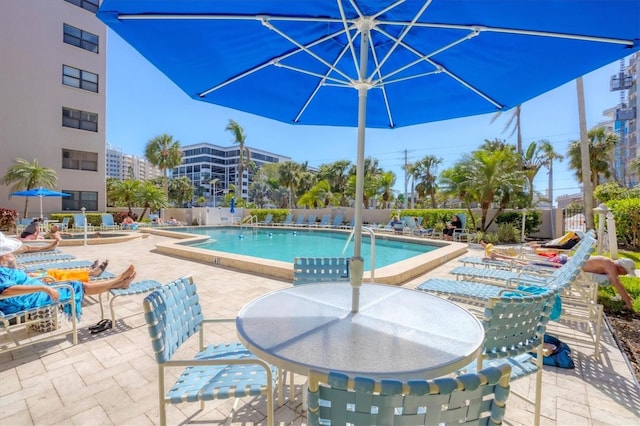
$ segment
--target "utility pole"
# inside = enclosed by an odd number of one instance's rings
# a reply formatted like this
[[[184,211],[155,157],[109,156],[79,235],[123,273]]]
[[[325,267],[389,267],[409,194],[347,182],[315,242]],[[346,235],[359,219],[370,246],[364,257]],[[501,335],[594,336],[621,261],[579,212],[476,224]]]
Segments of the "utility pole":
[[[408,172],[408,152],[405,148],[404,153],[404,169],[405,173],[404,186],[404,195],[403,208],[407,210],[407,189],[409,177]]]
[[[591,169],[589,151],[589,143],[586,122],[584,91],[582,76],[576,79],[577,90],[580,134],[580,145],[583,188],[584,212],[587,230],[594,229],[593,204],[593,192],[591,176]]]

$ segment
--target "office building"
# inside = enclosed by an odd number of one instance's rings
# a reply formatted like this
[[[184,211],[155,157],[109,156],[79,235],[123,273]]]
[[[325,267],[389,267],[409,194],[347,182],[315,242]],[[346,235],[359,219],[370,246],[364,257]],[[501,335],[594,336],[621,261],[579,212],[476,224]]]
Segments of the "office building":
[[[173,170],[172,177],[179,177],[184,176],[188,177],[195,189],[196,196],[203,196],[207,199],[212,201],[214,205],[219,205],[219,201],[228,191],[231,184],[235,186],[239,160],[239,146],[224,147],[208,143],[199,143],[180,147],[183,153],[182,164]],[[279,163],[291,160],[292,158],[249,147],[245,145],[245,149],[249,151],[251,160],[257,168],[267,163]],[[248,186],[253,180],[253,173],[249,167],[243,171],[241,196],[236,190],[236,197],[248,198]]]
[[[145,158],[123,153],[123,149],[112,145],[107,145],[106,156],[106,173],[107,177],[115,178],[121,180],[129,179],[140,180],[147,180],[162,176],[161,170],[157,167],[150,164],[148,160]]]
[[[78,211],[84,206],[88,211],[103,211],[106,204],[105,184],[106,46],[106,27],[94,16],[100,0],[11,0],[0,3],[0,90],[3,98],[0,107],[0,138],[3,153],[0,157],[0,175],[4,175],[18,157],[31,162],[38,160],[39,165],[55,170],[58,179],[56,189],[72,195],[65,198],[52,197],[43,199],[43,212]],[[23,211],[24,197],[9,197],[11,187],[3,184],[0,188],[0,206]],[[31,200],[30,214],[36,214],[38,202]]]

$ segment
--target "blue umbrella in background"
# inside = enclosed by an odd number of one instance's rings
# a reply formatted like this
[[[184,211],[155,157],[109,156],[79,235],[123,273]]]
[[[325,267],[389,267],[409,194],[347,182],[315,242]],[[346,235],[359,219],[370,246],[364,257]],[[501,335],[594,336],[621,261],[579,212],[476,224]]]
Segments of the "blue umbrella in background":
[[[290,123],[357,127],[356,200],[363,200],[365,128],[390,128],[506,110],[640,49],[640,0],[517,0],[302,0],[222,0],[212,1],[190,0],[103,0],[97,16],[193,98]],[[363,265],[361,255],[362,201],[355,202],[354,251],[352,260],[353,312],[357,312]]]
[[[232,197],[231,199],[230,208],[230,212],[231,214],[235,213],[235,197]]]
[[[46,188],[39,187],[29,190],[15,192],[11,193],[11,196],[37,197],[38,197],[40,201],[40,216],[38,217],[43,217],[42,197],[66,197],[72,195],[66,193],[54,191]]]

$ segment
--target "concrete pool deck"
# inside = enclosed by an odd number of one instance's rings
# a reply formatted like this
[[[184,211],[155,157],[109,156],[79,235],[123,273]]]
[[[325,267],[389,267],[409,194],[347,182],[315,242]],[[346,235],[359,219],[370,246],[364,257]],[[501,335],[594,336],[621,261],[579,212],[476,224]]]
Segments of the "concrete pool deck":
[[[292,263],[247,256],[195,247],[186,244],[206,241],[210,237],[182,232],[173,231],[169,228],[146,228],[142,232],[170,237],[174,240],[158,243],[156,249],[160,253],[198,261],[229,268],[242,272],[252,273],[267,277],[292,281],[293,277]],[[396,285],[400,285],[437,267],[467,252],[467,244],[432,240],[424,238],[417,238],[375,233],[375,240],[396,240],[422,244],[437,248],[423,254],[374,270],[374,282]],[[349,230],[338,230],[306,228],[302,230],[298,228],[277,227],[276,230],[290,229],[294,231],[325,232],[337,232],[348,234]],[[369,282],[372,274],[367,271],[364,275],[363,282]],[[265,230],[270,228],[260,228]]]
[[[79,334],[79,344],[74,347],[68,337],[0,354],[0,425],[158,425],[157,369],[142,312],[141,295],[122,298],[116,305],[117,322],[114,329],[92,335],[86,328],[100,320],[100,310],[96,300],[86,299]],[[637,381],[608,328],[603,329],[601,360],[596,360],[587,334],[577,324],[562,321],[550,324],[548,331],[570,345],[576,366],[574,371],[545,367],[543,377],[542,425],[640,425],[640,394]],[[152,279],[167,282],[184,275],[192,275],[197,284],[205,316],[233,318],[243,305],[267,292],[289,287],[290,282],[235,271],[203,262],[186,260],[158,253],[155,245],[171,239],[158,235],[151,235],[147,238],[114,244],[62,247],[62,251],[84,259],[110,259],[109,271],[117,273],[133,262],[138,270],[137,280]],[[202,412],[196,403],[168,407],[168,424],[224,424],[233,401],[208,402]],[[264,398],[242,398],[232,424],[245,426],[266,424]],[[296,375],[296,399],[276,408],[275,418],[278,425],[306,425],[306,417],[301,409],[300,400],[304,378]],[[531,409],[514,396],[508,400],[505,425],[528,425],[532,423]],[[207,342],[237,341],[235,326],[208,328]],[[403,285],[411,289],[429,277],[445,276],[458,262],[452,261]],[[512,383],[513,389],[531,393],[534,380],[522,379]],[[470,255],[479,255],[483,251],[477,246],[469,246]],[[185,350],[194,350],[196,339],[188,341]],[[480,307],[467,306],[476,313]]]

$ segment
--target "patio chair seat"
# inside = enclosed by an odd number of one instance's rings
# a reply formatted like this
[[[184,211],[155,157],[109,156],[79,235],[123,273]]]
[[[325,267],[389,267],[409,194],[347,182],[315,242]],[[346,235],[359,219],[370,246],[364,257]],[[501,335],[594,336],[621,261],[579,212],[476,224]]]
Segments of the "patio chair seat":
[[[108,301],[110,298],[109,305],[112,324],[115,324],[116,319],[115,315],[114,304],[118,297],[135,295],[148,293],[163,285],[159,282],[154,280],[145,280],[143,281],[135,282],[130,284],[129,288],[125,289],[112,289],[107,293]],[[104,313],[102,301],[102,297],[103,293],[99,293],[99,300],[101,312],[101,319],[104,319]],[[107,272],[104,272],[100,278],[107,278]]]
[[[34,272],[42,270],[53,269],[70,269],[87,268],[91,266],[93,262],[85,260],[71,260],[67,261],[54,262],[38,263],[31,263],[27,265],[23,265],[26,272]]]
[[[32,263],[41,262],[64,261],[68,260],[75,259],[75,256],[68,254],[52,251],[50,252],[42,252],[32,253],[16,254],[14,255],[17,261],[22,265]]]
[[[200,402],[200,408],[204,409],[204,401],[252,396],[265,395],[267,400],[267,424],[273,426],[274,420],[273,391],[277,370],[256,357],[239,342],[204,346],[204,325],[216,323],[234,323],[236,319],[205,319],[194,282],[191,277],[183,277],[168,284],[158,287],[144,299],[143,305],[150,338],[158,369],[159,378],[158,383],[160,418],[160,425],[166,425],[166,404],[175,404],[187,402]],[[183,343],[196,333],[199,338],[199,348],[195,356],[174,361],[174,356]],[[169,389],[165,389],[166,369],[174,367],[184,368],[183,372]]]

